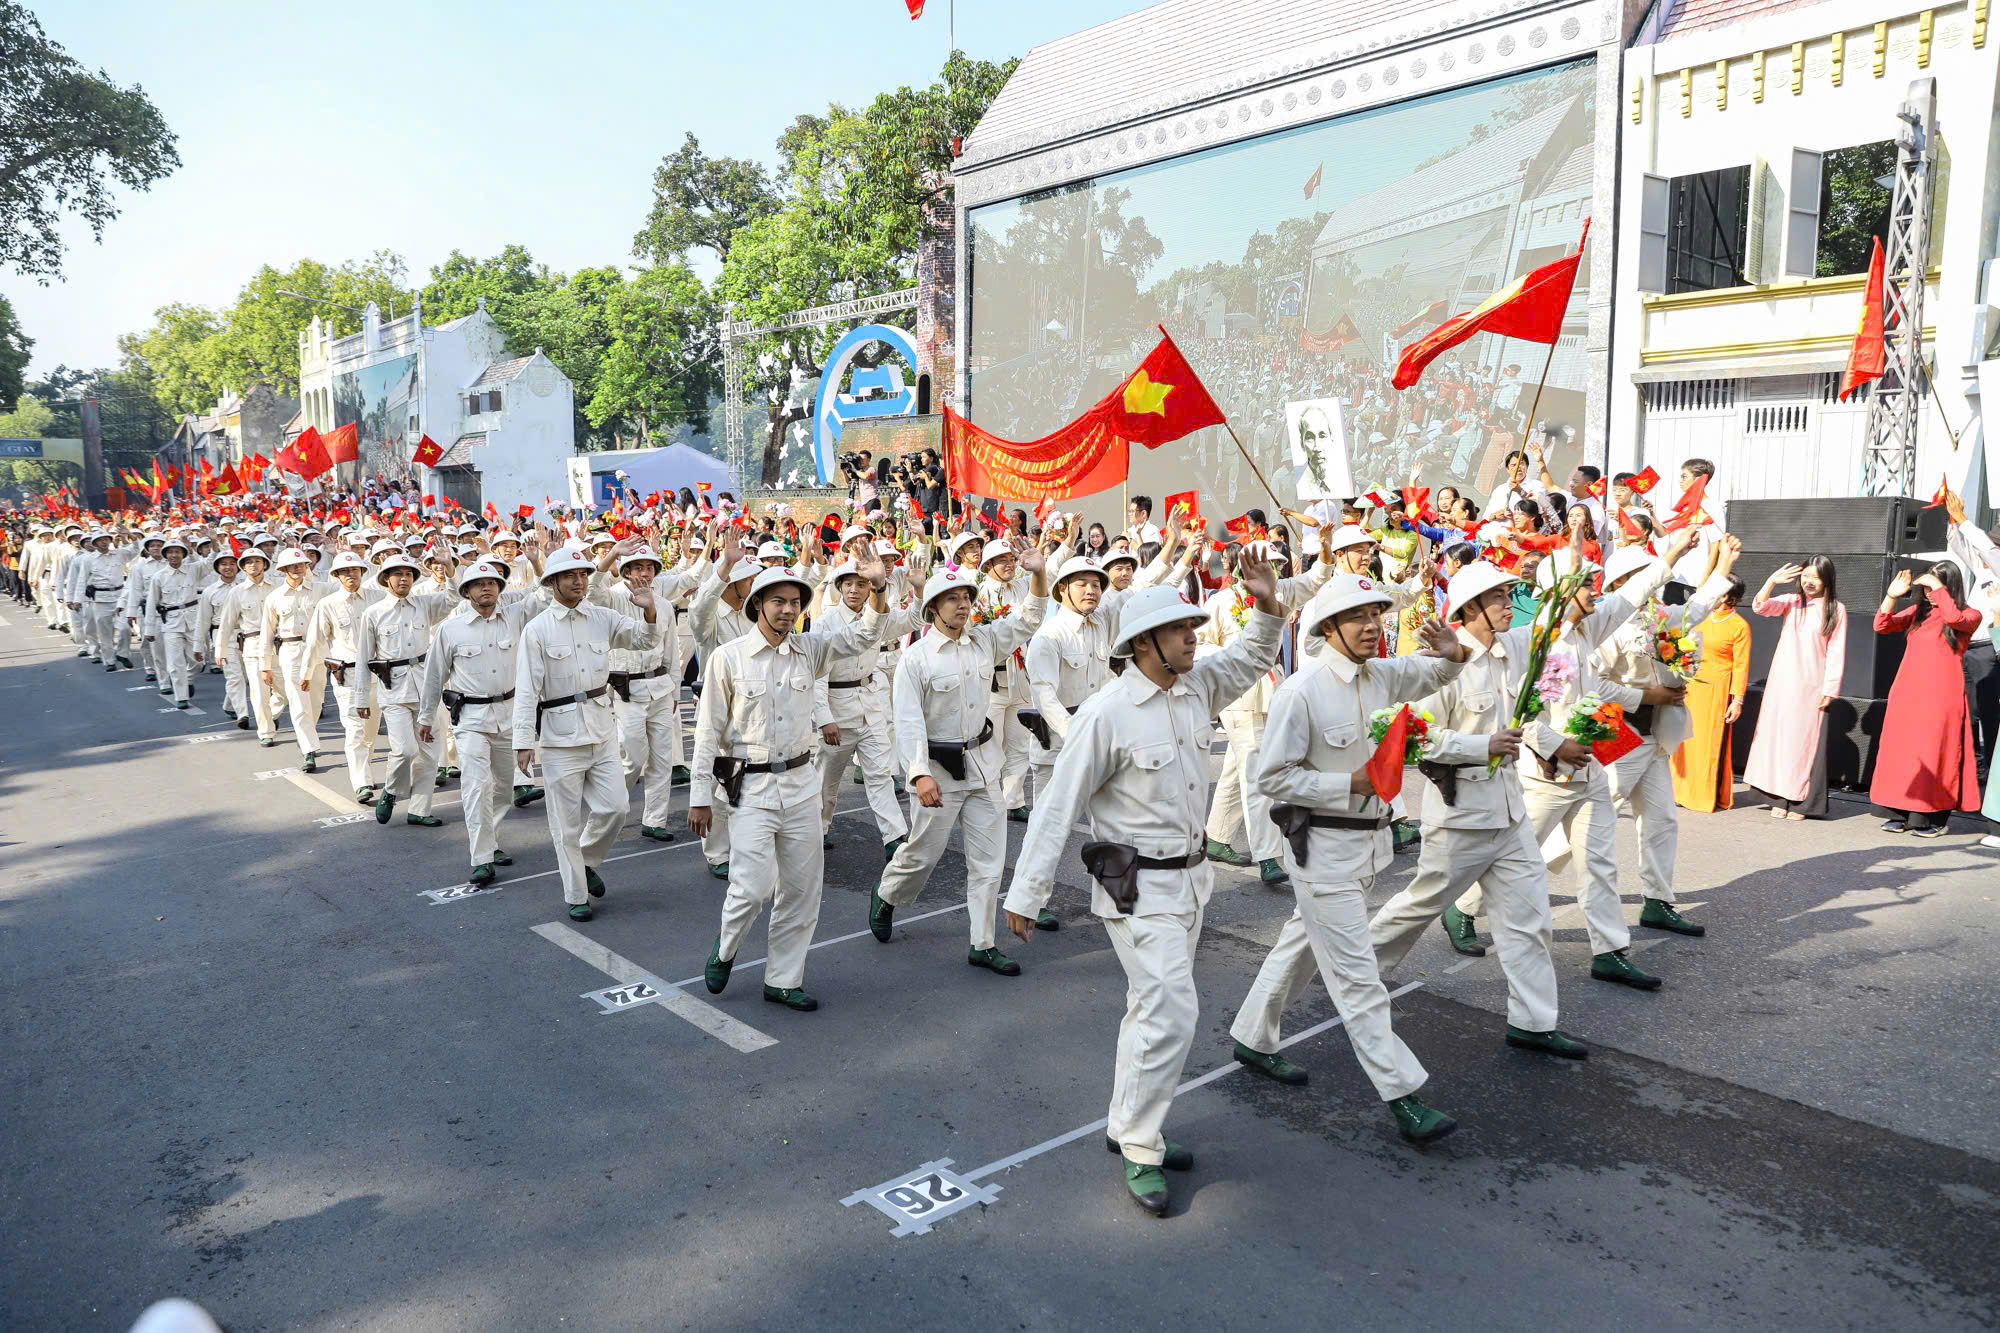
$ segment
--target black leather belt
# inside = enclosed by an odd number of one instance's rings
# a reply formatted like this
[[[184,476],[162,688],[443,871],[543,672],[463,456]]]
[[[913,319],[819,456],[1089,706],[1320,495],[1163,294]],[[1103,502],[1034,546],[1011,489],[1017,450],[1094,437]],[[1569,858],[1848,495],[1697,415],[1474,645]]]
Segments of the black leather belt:
[[[498,696],[467,696],[451,690],[441,690],[441,698],[453,726],[458,726],[463,709],[468,706],[490,704],[504,702],[515,697],[516,691],[510,690]]]
[[[1270,808],[1270,817],[1290,844],[1295,858],[1301,867],[1308,865],[1309,833],[1314,828],[1378,832],[1391,822],[1387,816],[1372,818],[1317,813],[1295,805],[1277,802]]]
[[[354,667],[355,663],[351,661],[342,661],[330,658],[325,660],[325,667],[336,683],[344,688],[346,684],[346,673]]]
[[[368,670],[375,675],[385,687],[393,687],[391,672],[398,667],[421,665],[426,660],[427,654],[422,654],[411,658],[388,660],[377,660],[368,662]]]
[[[614,690],[623,701],[631,703],[630,686],[632,681],[656,678],[670,674],[672,667],[665,665],[649,671],[629,673],[610,672],[608,676],[609,687]]]
[[[1625,720],[1640,735],[1650,737],[1656,721],[1655,705],[1643,704],[1626,714]]]
[[[827,681],[828,689],[851,689],[861,687],[869,683],[873,676],[860,679],[843,681]]]
[[[1200,850],[1175,858],[1157,858],[1140,855],[1135,858],[1134,865],[1136,869],[1165,870],[1192,869],[1207,860],[1206,850]]]
[[[740,770],[747,774],[784,772],[794,770],[812,761],[814,756],[810,750],[786,760],[761,763],[745,763]]]
[[[292,643],[301,643],[305,641],[305,636],[293,636],[291,637],[275,637],[274,641],[277,646],[282,646]]]
[[[200,597],[187,602],[170,606],[163,606],[158,609],[162,617],[175,612],[200,605]]]
[[[809,750],[787,760],[756,763],[751,763],[735,756],[717,755],[712,762],[711,769],[716,779],[722,786],[728,800],[733,807],[741,803],[743,780],[751,773],[773,773],[791,771],[811,762],[814,754]]]
[[[549,710],[574,704],[581,704],[604,695],[608,689],[608,685],[597,687],[591,690],[559,698],[538,702],[536,706],[536,733],[539,737],[542,715]]]

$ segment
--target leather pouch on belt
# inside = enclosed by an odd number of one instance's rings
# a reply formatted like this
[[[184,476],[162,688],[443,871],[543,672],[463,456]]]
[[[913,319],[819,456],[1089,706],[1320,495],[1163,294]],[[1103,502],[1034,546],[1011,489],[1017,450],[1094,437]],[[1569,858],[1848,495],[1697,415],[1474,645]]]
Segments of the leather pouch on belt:
[[[1311,812],[1307,808],[1283,803],[1274,803],[1270,809],[1270,817],[1290,844],[1297,863],[1302,868],[1307,865],[1307,849],[1309,840]]]
[[[1102,841],[1093,841],[1085,844],[1081,850],[1081,858],[1086,869],[1102,887],[1120,911],[1129,913],[1137,903],[1137,849],[1129,845]]]

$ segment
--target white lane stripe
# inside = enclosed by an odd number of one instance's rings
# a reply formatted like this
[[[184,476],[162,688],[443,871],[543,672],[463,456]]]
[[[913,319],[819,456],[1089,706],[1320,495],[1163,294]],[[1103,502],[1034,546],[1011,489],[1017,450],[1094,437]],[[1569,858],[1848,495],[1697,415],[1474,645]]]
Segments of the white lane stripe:
[[[955,905],[900,919],[895,924],[903,926],[931,918],[965,910],[967,905],[961,902]],[[873,931],[866,929],[816,942],[808,946],[810,951],[871,935]],[[760,966],[768,962],[768,957],[761,957],[746,962],[740,961],[733,964],[734,969],[742,970]],[[674,984],[678,987],[686,987],[704,979],[699,974]]]
[[[556,921],[531,927],[532,931],[594,967],[621,984],[644,983],[660,994],[655,1006],[664,1008],[739,1052],[748,1053],[777,1044],[775,1039],[677,988],[565,924]]]
[[[966,1180],[975,1181],[1020,1164],[1106,1127],[1108,1120],[1101,1118],[1078,1128],[963,1174]],[[1181,1084],[1174,1090],[1177,1097],[1243,1068],[1242,1063],[1233,1060]],[[1345,1019],[1335,1017],[1279,1041],[1279,1051],[1342,1025]],[[1423,981],[1412,981],[1388,993],[1391,1001],[1425,985]]]
[[[286,769],[278,775],[290,783],[341,814],[351,813],[356,809],[352,799],[342,799],[301,772]]]

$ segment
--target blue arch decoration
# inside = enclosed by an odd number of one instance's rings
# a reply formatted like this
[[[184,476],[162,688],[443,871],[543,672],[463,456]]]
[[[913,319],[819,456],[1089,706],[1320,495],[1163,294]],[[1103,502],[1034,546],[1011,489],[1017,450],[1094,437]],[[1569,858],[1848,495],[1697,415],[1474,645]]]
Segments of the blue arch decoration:
[[[906,331],[882,324],[868,324],[849,331],[836,344],[821,373],[814,404],[812,444],[819,483],[828,484],[835,474],[835,459],[845,422],[916,414],[915,374],[918,361],[914,344]],[[885,364],[854,371],[852,385],[847,384],[849,368],[861,349],[871,342],[885,342],[908,366],[911,378],[907,384],[900,384]]]

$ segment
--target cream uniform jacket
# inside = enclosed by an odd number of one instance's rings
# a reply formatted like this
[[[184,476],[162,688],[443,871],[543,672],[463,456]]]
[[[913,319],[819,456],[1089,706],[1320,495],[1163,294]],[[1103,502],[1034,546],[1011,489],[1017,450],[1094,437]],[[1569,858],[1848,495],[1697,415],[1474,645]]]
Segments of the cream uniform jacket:
[[[1029,596],[1003,618],[983,625],[967,624],[956,641],[932,628],[902,653],[893,688],[898,766],[909,780],[929,776],[943,789],[984,786],[1000,782],[1005,740],[997,724],[985,745],[971,746],[992,717],[995,665],[1028,641],[1045,614],[1046,598]],[[962,783],[933,765],[927,748],[931,740],[969,743],[965,752],[966,780]]]
[[[357,664],[356,633],[362,611],[389,595],[379,584],[372,585],[364,581],[360,589],[351,594],[338,584],[318,601],[308,622],[307,657],[309,662],[336,662],[353,669]],[[359,686],[350,668],[342,685],[351,688]]]
[[[219,622],[220,651],[226,652],[233,646],[244,656],[256,658],[261,654],[261,624],[264,601],[276,591],[267,571],[260,582],[252,582],[248,575],[241,575],[230,586],[230,595],[224,599]]]
[[[838,658],[852,656],[875,643],[883,617],[866,605],[860,616],[837,625],[824,623],[808,633],[792,633],[774,646],[760,629],[721,646],[708,666],[695,726],[690,807],[713,806],[718,782],[712,766],[717,756],[732,756],[753,763],[779,763],[814,751],[820,740],[814,719],[816,684]],[[820,774],[810,764],[785,772],[745,774],[741,798],[732,808],[781,811],[802,804],[819,805]]]
[[[1106,588],[1098,605],[1088,618],[1060,604],[1033,635],[1025,656],[1033,706],[1039,710],[1051,733],[1051,749],[1042,752],[1038,744],[1031,753],[1038,762],[1053,762],[1053,754],[1059,752],[1067,734],[1071,714],[1112,677],[1109,649],[1117,631],[1119,612],[1129,597],[1164,580],[1172,567],[1164,551],[1152,564],[1139,572],[1125,591]]]
[[[516,670],[512,731],[516,751],[548,746],[586,746],[615,741],[618,732],[607,686],[612,648],[644,650],[654,647],[659,631],[657,626],[584,601],[572,608],[553,603],[531,621],[521,635]],[[597,697],[548,709],[540,715],[540,730],[537,734],[537,706],[540,702],[601,690]]]
[[[819,676],[815,689],[814,725],[836,724],[845,729],[890,721],[888,679],[880,673],[884,642],[891,642],[921,627],[921,617],[914,597],[904,606],[895,606],[885,615],[880,616],[875,639],[857,652],[837,654]],[[861,613],[850,612],[843,601],[833,597],[821,612],[814,629],[855,626],[877,613],[865,601]],[[863,682],[853,688],[829,689],[829,682]],[[884,596],[894,596],[893,583]]]
[[[445,689],[472,697],[496,699],[516,689],[520,639],[528,622],[537,616],[545,605],[535,596],[539,590],[529,586],[496,606],[492,615],[481,617],[475,612],[447,617],[437,628],[423,674],[417,713],[423,719],[437,716]],[[513,701],[466,705],[453,729],[458,732],[512,735]]]
[[[1379,797],[1354,795],[1350,777],[1372,759],[1376,744],[1369,732],[1374,712],[1436,692],[1460,674],[1461,664],[1446,659],[1417,656],[1371,659],[1358,663],[1338,652],[1326,652],[1280,685],[1272,696],[1256,781],[1266,797],[1321,813],[1363,819],[1387,819],[1391,811]],[[1306,872],[1310,878],[1330,880],[1358,879],[1377,874],[1394,862],[1393,839],[1386,825],[1378,830],[1309,828]]]
[[[169,569],[154,581],[146,602],[143,625],[145,633],[158,636],[170,625],[189,634],[195,648],[199,649],[203,642],[195,637],[204,585],[201,572],[185,560],[178,570]]]
[[[455,593],[412,594],[400,599],[390,595],[364,609],[355,630],[359,690],[352,703],[355,708],[372,708],[381,703],[415,706],[419,699],[422,674],[433,628],[448,617],[459,601]],[[368,669],[370,663],[402,661],[406,664],[389,669],[390,685],[381,688],[378,676]],[[350,686],[357,683],[354,675],[350,674]]]
[[[1264,674],[1276,659],[1285,621],[1253,610],[1249,622],[1228,647],[1199,660],[1165,692],[1132,667],[1083,705],[1071,719],[1070,734],[1048,782],[1038,796],[1005,903],[1005,910],[1032,919],[1047,903],[1073,825],[1087,810],[1095,839],[1131,845],[1144,857],[1180,857],[1202,848],[1208,808],[1211,718]],[[1186,870],[1137,870],[1138,915],[1194,913],[1209,900],[1214,872],[1206,861]],[[1092,884],[1092,912],[1103,919],[1125,916],[1100,885]]]
[[[721,645],[750,632],[753,627],[740,610],[730,606],[721,599],[725,585],[720,576],[720,564],[710,563],[706,567],[690,608],[691,626],[700,656],[706,661]],[[739,575],[745,564],[741,559],[731,571],[732,575]]]
[[[331,589],[331,585],[317,581],[316,576],[311,574],[295,590],[287,583],[280,584],[264,603],[260,620],[261,650],[268,661],[274,659],[280,640],[308,640],[314,611]],[[310,644],[307,644],[307,655],[303,660],[310,661]]]
[[[1016,661],[1015,654],[1026,642],[1009,649],[994,671],[1001,687],[991,693],[990,703],[1014,707],[1028,706],[1033,698],[1025,667],[1025,653]],[[1031,576],[1018,572],[1013,580],[1004,582],[982,575],[976,599],[978,607],[988,614],[996,614],[1006,607],[1020,608],[1030,598]],[[1059,565],[1061,556],[1059,551],[1052,569]]]
[[[1597,665],[1607,679],[1637,687],[1681,683],[1653,658],[1647,622],[1629,617],[1597,649]],[[1685,605],[1663,608],[1668,626],[1685,631],[1702,623],[1729,586],[1727,576],[1713,575],[1698,587]],[[1691,720],[1685,705],[1663,705],[1656,709],[1650,737],[1663,753],[1672,754],[1692,732]],[[1648,577],[1647,570],[1633,576],[1633,583]]]
[[[683,667],[672,604],[696,585],[701,576],[697,570],[685,569],[678,573],[661,572],[650,587],[656,602],[656,614],[660,621],[654,646],[642,651],[619,648],[612,649],[610,670],[639,676],[666,667],[666,674],[629,682],[633,703],[643,703],[664,695],[678,696]],[[629,585],[620,577],[601,584],[593,578],[588,597],[590,601],[629,618],[640,618],[631,603]]]

